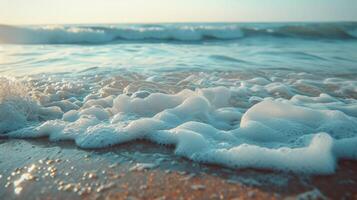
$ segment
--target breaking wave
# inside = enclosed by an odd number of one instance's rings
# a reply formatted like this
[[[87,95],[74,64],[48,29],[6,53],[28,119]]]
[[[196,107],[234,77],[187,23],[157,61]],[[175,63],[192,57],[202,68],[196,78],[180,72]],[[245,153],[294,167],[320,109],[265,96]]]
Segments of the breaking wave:
[[[192,42],[207,41],[234,40],[246,38],[257,37],[291,38],[308,39],[334,39],[339,40],[356,39],[357,35],[357,23],[312,23],[304,24],[288,23],[286,24],[209,24],[205,25],[191,24],[132,25],[102,26],[52,26],[20,27],[0,25],[0,43],[35,44],[102,44],[120,42],[140,41],[155,42]]]

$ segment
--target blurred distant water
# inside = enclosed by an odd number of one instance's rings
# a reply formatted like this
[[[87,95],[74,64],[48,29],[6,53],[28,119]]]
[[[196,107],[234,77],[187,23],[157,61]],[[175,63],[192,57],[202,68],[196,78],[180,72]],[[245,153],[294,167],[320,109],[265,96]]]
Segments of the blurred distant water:
[[[272,24],[160,24],[138,25],[98,25],[44,26],[22,27],[0,26],[0,73],[17,76],[26,74],[64,72],[80,72],[87,69],[106,70],[126,69],[143,71],[210,70],[226,70],[268,68],[301,70],[305,71],[348,72],[356,69],[357,55],[356,23],[320,23],[306,24],[302,23]]]

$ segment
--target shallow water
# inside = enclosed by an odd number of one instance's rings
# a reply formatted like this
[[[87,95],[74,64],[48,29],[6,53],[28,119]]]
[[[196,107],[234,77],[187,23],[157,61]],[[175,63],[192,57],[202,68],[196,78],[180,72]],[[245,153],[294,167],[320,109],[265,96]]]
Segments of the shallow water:
[[[139,139],[149,140],[157,144],[174,145],[176,154],[200,162],[212,163],[234,168],[254,167],[317,174],[334,173],[338,159],[357,159],[357,42],[355,36],[357,25],[352,23],[296,24],[183,24],[66,26],[60,27],[16,27],[0,26],[0,71],[1,77],[0,98],[0,134],[5,137],[28,138],[48,136],[51,141],[74,140],[81,148],[102,148]]]

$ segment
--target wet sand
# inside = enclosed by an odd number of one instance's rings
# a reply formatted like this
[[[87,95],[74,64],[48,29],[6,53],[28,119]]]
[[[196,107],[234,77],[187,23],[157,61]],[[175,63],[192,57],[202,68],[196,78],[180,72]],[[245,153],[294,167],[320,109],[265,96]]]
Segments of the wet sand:
[[[162,199],[290,199],[357,199],[357,162],[344,160],[339,163],[339,168],[335,174],[326,176],[317,176],[297,175],[291,173],[249,169],[234,170],[213,165],[195,163],[173,154],[174,148],[155,145],[144,141],[119,145],[111,148],[96,150],[85,150],[77,148],[72,142],[49,143],[46,139],[28,140],[13,140],[1,139],[0,144],[0,199]]]

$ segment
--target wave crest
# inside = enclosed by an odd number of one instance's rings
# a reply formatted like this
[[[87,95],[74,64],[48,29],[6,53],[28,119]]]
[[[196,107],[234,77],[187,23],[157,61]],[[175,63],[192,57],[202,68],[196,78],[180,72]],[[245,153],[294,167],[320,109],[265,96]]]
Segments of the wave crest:
[[[117,42],[142,41],[153,42],[157,41],[166,42],[192,42],[214,40],[233,40],[251,37],[262,37],[267,36],[272,37],[281,38],[318,39],[336,39],[341,40],[357,38],[357,23],[333,23],[331,24],[225,24],[203,25],[194,24],[184,25],[150,25],[104,26],[53,26],[31,27],[19,27],[0,25],[0,43],[37,44],[101,44]]]

